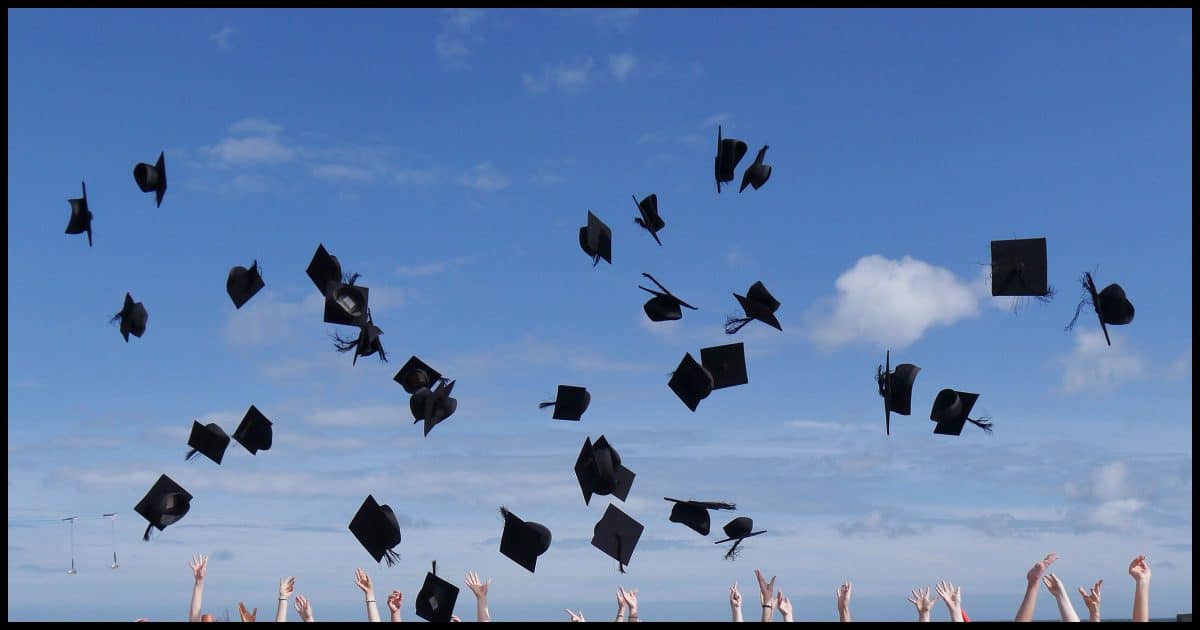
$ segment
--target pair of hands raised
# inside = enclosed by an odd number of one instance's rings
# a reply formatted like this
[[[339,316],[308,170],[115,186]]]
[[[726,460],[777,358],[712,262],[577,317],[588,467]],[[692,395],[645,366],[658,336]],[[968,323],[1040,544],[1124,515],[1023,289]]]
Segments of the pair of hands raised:
[[[760,593],[760,603],[767,608],[778,608],[785,617],[792,615],[792,606],[789,598],[781,591],[775,593],[775,583],[777,576],[772,576],[770,580],[766,580],[761,571],[756,569],[755,573]],[[734,607],[740,607],[742,600],[736,581],[730,589],[730,604]]]

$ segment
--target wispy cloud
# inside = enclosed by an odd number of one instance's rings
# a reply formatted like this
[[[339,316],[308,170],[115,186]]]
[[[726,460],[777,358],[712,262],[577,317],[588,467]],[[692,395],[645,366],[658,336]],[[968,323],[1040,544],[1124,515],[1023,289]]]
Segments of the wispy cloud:
[[[488,161],[475,166],[469,171],[460,175],[456,179],[459,185],[473,189],[480,192],[495,192],[506,188],[509,183],[509,179],[501,173]]]
[[[324,299],[315,292],[301,301],[289,301],[281,299],[278,294],[268,288],[257,295],[239,310],[231,313],[224,329],[225,340],[231,345],[237,347],[252,347],[283,343],[291,339],[297,324],[305,318],[319,317],[323,310]]]
[[[394,405],[382,405],[378,406],[366,406],[321,410],[310,413],[306,418],[307,423],[318,426],[343,427],[389,426],[405,421],[411,422],[411,413],[408,408]]]
[[[888,509],[871,511],[865,518],[858,520],[845,522],[837,524],[836,528],[843,538],[859,535],[883,535],[889,538],[920,535],[931,528],[926,524],[903,522],[896,512]]]
[[[1092,531],[1096,530],[1125,532],[1134,530],[1140,525],[1138,515],[1147,504],[1140,490],[1136,488],[1131,477],[1130,467],[1125,462],[1117,461],[1102,466],[1084,481],[1069,481],[1064,484],[1064,491],[1067,497],[1083,504],[1073,510],[1069,519],[1078,531]]]
[[[588,58],[574,64],[569,64],[564,62],[544,67],[540,77],[529,73],[523,73],[521,78],[523,86],[531,93],[542,93],[551,88],[557,88],[565,92],[574,93],[580,91],[590,83],[592,69],[595,64],[594,59]]]
[[[1146,372],[1146,364],[1142,357],[1130,349],[1123,338],[1110,327],[1109,334],[1113,345],[1109,348],[1101,330],[1076,330],[1075,335],[1075,346],[1072,352],[1058,358],[1064,369],[1062,385],[1062,390],[1067,393],[1074,393],[1086,390],[1108,390],[1122,383],[1142,378]]]
[[[609,69],[614,78],[619,81],[624,81],[627,76],[636,68],[638,60],[636,56],[627,52],[618,54],[610,54],[608,57]]]
[[[1166,373],[1168,378],[1177,380],[1190,379],[1192,371],[1192,350],[1189,343],[1188,348],[1176,359],[1167,367]]]
[[[395,172],[394,177],[395,182],[404,185],[428,185],[437,181],[440,177],[440,171],[434,168],[428,169],[400,169]]]
[[[468,67],[467,60],[471,55],[472,49],[482,43],[483,39],[478,32],[478,28],[484,17],[484,11],[477,9],[447,9],[440,29],[434,39],[434,50],[444,67],[462,69]]]
[[[296,151],[280,142],[278,135],[282,127],[262,119],[248,118],[234,123],[229,130],[238,137],[226,137],[215,145],[204,149],[217,166],[226,167],[256,164],[272,164],[293,161],[296,157]]]
[[[738,268],[746,266],[748,261],[744,252],[739,248],[733,248],[727,254],[727,263],[730,268]]]
[[[233,34],[237,32],[236,29],[228,25],[226,25],[210,36],[217,45],[219,49],[229,49],[232,45],[230,41]]]
[[[789,421],[783,424],[790,428],[809,431],[818,431],[844,433],[850,433],[873,432],[878,429],[874,425],[852,424],[827,421],[801,420]]]
[[[332,181],[343,181],[368,182],[374,180],[374,174],[368,170],[363,168],[341,164],[319,164],[311,167],[311,172],[316,178]]]
[[[820,299],[808,312],[811,323],[810,338],[819,345],[829,347],[860,341],[870,341],[894,348],[903,348],[918,340],[929,327],[950,325],[962,319],[977,315],[979,311],[976,290],[950,271],[906,256],[900,260],[890,260],[877,254],[860,258],[853,267],[840,275],[835,282],[836,295]]]
[[[262,192],[268,189],[267,179],[259,174],[237,174],[232,180],[232,188],[237,191],[244,192]]]
[[[460,257],[445,261],[438,261],[416,265],[404,265],[397,268],[395,272],[399,275],[412,278],[434,276],[440,274],[449,269],[466,263],[468,259],[465,257]]]
[[[282,126],[261,118],[249,117],[238,121],[232,124],[229,129],[231,133],[238,134],[275,136],[283,130]]]
[[[640,9],[632,8],[618,8],[616,9],[580,9],[568,10],[576,14],[586,16],[599,30],[624,32],[629,30],[640,13]]]

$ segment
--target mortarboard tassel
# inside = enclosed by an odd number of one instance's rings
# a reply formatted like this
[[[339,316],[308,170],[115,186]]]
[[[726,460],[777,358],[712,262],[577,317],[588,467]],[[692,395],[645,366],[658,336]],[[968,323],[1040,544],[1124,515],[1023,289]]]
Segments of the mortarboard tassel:
[[[620,573],[626,573],[624,569],[624,565],[621,560],[623,556],[622,545],[622,538],[619,533],[615,535],[617,540],[617,553],[619,568]]]
[[[555,406],[557,402],[542,402],[538,404],[539,409],[540,409],[548,407]]]
[[[340,352],[347,352],[353,349],[357,348],[358,343],[357,339],[350,340],[343,338],[338,334],[334,332],[331,336],[334,342],[335,348]]]
[[[747,324],[753,320],[753,318],[747,317],[740,317],[728,316],[725,325],[725,330],[726,334],[734,334]]]
[[[154,527],[153,522],[147,526],[143,536],[143,541],[149,541],[151,533],[151,529]]]
[[[993,433],[991,417],[982,417],[978,419],[973,419],[968,417],[967,420],[979,427],[989,434]]]
[[[185,461],[190,461],[197,454],[198,450],[196,449],[192,449],[186,454],[185,459]]]
[[[89,247],[92,247],[92,231],[90,227],[89,227],[87,231],[88,239],[89,243]]]
[[[740,543],[743,539],[738,539],[730,549],[724,556],[724,559],[729,560],[734,560],[740,554],[737,550]]]
[[[1076,309],[1074,316],[1068,325],[1063,330],[1071,330],[1075,324],[1083,306],[1086,304],[1094,304],[1091,296],[1095,290],[1090,274],[1085,272],[1081,280],[1081,284],[1085,292]]]
[[[394,566],[394,565],[400,558],[399,554],[395,551],[391,549],[387,549],[384,554],[384,559],[388,567]]]

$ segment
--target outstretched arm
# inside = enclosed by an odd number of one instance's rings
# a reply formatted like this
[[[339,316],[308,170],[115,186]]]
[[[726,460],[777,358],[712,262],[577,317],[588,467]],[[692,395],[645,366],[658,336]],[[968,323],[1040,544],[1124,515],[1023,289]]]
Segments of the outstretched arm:
[[[490,622],[490,616],[488,608],[488,590],[492,581],[491,577],[487,582],[482,582],[479,578],[476,573],[472,571],[466,575],[466,584],[476,597],[477,603],[477,622]]]
[[[782,615],[784,622],[793,622],[792,610],[792,606],[789,599],[781,591],[777,593],[776,604]]]
[[[742,601],[740,593],[738,589],[736,581],[730,588],[729,600],[731,609],[732,618],[732,622],[744,622],[743,618],[741,606]]]
[[[1027,585],[1024,597],[1015,617],[1015,622],[1028,622],[1032,620],[1035,609],[1040,580],[1044,572],[1058,557],[1056,553],[1050,553],[1032,567],[1027,574]]]
[[[840,622],[851,622],[852,620],[849,607],[850,603],[852,588],[852,583],[846,580],[839,588],[836,593],[838,610]]]
[[[930,622],[931,611],[936,601],[937,600],[929,595],[931,590],[928,586],[912,591],[912,595],[908,600],[916,607],[918,614],[918,622]]]
[[[1081,587],[1079,587],[1079,592],[1087,607],[1089,612],[1089,622],[1097,622],[1101,621],[1100,614],[1101,587],[1104,580],[1098,580],[1090,591],[1086,591]]]
[[[356,571],[355,584],[364,592],[368,621],[371,622],[379,622],[380,620],[372,583],[368,574],[359,567]]]
[[[295,578],[292,576],[280,579],[277,605],[276,622],[286,622],[288,601],[293,591]]]
[[[193,571],[194,577],[194,584],[188,618],[190,622],[199,622],[200,618],[202,603],[202,597],[207,561],[207,556],[203,555],[195,555],[191,561],[190,566]]]
[[[627,605],[624,598],[622,589],[619,587],[616,595],[618,610],[614,622],[625,622],[625,620]]]
[[[1046,586],[1048,590],[1056,599],[1060,612],[1061,617],[1063,622],[1079,622],[1079,618],[1069,600],[1069,595],[1065,586],[1055,574],[1051,573],[1043,577],[1043,582]]]
[[[301,595],[297,595],[295,599],[295,607],[300,617],[303,622],[313,622],[314,620],[312,609],[308,599]]]
[[[946,604],[949,614],[951,622],[963,622],[961,610],[961,587],[956,587],[951,583],[944,581],[940,581],[935,587],[939,595]]]
[[[391,622],[401,622],[401,608],[403,600],[403,596],[401,592],[397,590],[393,590],[388,596],[387,603],[390,613],[390,618]]]
[[[1129,573],[1135,581],[1135,591],[1132,615],[1133,622],[1149,622],[1149,589],[1151,572],[1143,554],[1133,560],[1129,568]]]
[[[638,609],[638,589],[633,589],[628,591],[619,586],[618,592],[624,600],[629,612],[628,622],[639,622]]]
[[[760,591],[760,602],[762,606],[762,622],[772,622],[773,620],[775,602],[774,597],[774,589],[776,576],[773,576],[768,582],[757,568],[756,568],[755,572]]]

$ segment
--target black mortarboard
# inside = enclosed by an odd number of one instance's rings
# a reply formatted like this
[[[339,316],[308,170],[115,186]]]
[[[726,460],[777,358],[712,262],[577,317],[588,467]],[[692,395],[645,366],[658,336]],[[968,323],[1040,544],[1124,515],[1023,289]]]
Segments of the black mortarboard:
[[[642,275],[651,280],[655,285],[659,287],[660,291],[655,291],[640,285],[639,288],[650,293],[655,296],[647,301],[644,305],[644,310],[651,321],[657,322],[679,320],[682,316],[681,306],[694,310],[699,309],[685,302],[672,294],[651,275],[643,272]]]
[[[219,465],[222,461],[224,453],[231,439],[220,426],[215,423],[210,423],[202,426],[198,421],[194,421],[188,443],[192,450],[188,452],[185,458],[189,460],[198,452],[204,455]]]
[[[651,194],[639,202],[635,195],[633,199],[639,210],[640,217],[635,218],[635,223],[649,231],[652,236],[661,247],[662,243],[656,233],[665,227],[665,222],[660,216],[658,210],[657,198],[656,194]]]
[[[749,288],[746,296],[734,295],[745,312],[745,317],[729,317],[726,322],[725,329],[727,334],[734,334],[752,320],[756,319],[782,331],[780,323],[774,314],[781,304],[768,291],[762,281],[758,281]]]
[[[756,190],[766,183],[771,174],[772,166],[763,164],[764,155],[770,146],[764,145],[759,151],[753,164],[744,171],[739,193],[743,191],[749,184]]]
[[[149,540],[151,528],[156,528],[160,531],[184,517],[190,509],[190,501],[193,496],[164,473],[133,509],[149,522],[143,537],[144,542]]]
[[[1098,293],[1091,275],[1085,272],[1082,283],[1087,294],[1077,307],[1075,315],[1067,327],[1068,330],[1073,326],[1084,303],[1088,301],[1092,304],[1100,322],[1106,341],[1107,345],[1112,346],[1107,330],[1107,325],[1122,325],[1129,324],[1134,318],[1135,310],[1121,286],[1117,284],[1110,284]]]
[[[740,385],[748,383],[746,363],[743,342],[700,349],[702,367],[711,375],[713,383],[713,390]]]
[[[450,623],[459,591],[455,585],[435,575],[436,562],[434,562],[434,572],[428,573],[416,599],[415,610],[417,615],[429,622],[442,623]]]
[[[442,378],[441,374],[413,355],[400,369],[394,377],[395,382],[400,383],[407,393],[413,394],[422,388],[427,388],[433,385]]]
[[[636,474],[622,464],[620,456],[603,435],[593,444],[590,437],[586,438],[574,468],[586,504],[590,504],[590,500],[593,494],[604,496],[611,495],[623,501],[627,498]]]
[[[1052,293],[1048,284],[1046,238],[1031,238],[1029,239],[997,240],[991,241],[991,291],[993,296],[1024,296],[1047,297]]]
[[[625,572],[623,567],[629,564],[634,550],[645,527],[613,505],[609,504],[602,518],[594,527],[594,533],[591,544],[619,562],[621,573]]]
[[[960,392],[952,389],[943,389],[938,394],[933,404],[930,419],[937,423],[933,433],[947,435],[959,435],[968,420],[988,433],[992,432],[992,424],[989,418],[973,419],[968,417],[979,395],[975,393]]]
[[[505,522],[500,544],[500,552],[504,555],[532,573],[535,572],[537,558],[548,550],[552,538],[550,530],[540,523],[522,520],[502,506],[500,511],[504,518]]]
[[[396,517],[389,505],[381,505],[369,494],[349,524],[349,529],[358,540],[377,562],[385,559],[388,566],[392,566],[400,557],[392,548],[401,543],[401,531]]]
[[[749,517],[738,517],[733,519],[722,528],[727,538],[719,541],[715,541],[714,544],[720,544],[732,541],[736,541],[735,543],[725,555],[725,559],[734,559],[737,555],[737,546],[746,538],[766,533],[766,530],[758,531],[753,531],[753,520]]]
[[[325,294],[324,323],[352,326],[360,325],[367,312],[369,297],[369,288],[340,282],[327,284],[328,289]]]
[[[238,310],[260,290],[265,286],[256,259],[249,269],[241,266],[233,266],[228,273],[226,287],[227,293]]]
[[[745,142],[731,138],[722,138],[722,130],[720,125],[718,131],[717,154],[715,158],[715,175],[718,194],[722,183],[733,181],[737,165],[748,150]]]
[[[912,364],[899,364],[893,372],[890,367],[890,351],[886,351],[885,360],[885,366],[877,367],[877,382],[880,396],[884,398],[885,420],[885,433],[890,436],[890,413],[894,412],[903,415],[909,415],[911,411],[911,396],[914,383],[920,368]]]
[[[272,422],[263,415],[255,406],[251,405],[241,422],[233,434],[233,438],[254,455],[260,450],[269,450],[272,444],[273,436]]]
[[[120,331],[126,343],[130,334],[140,338],[145,332],[148,320],[148,313],[144,306],[141,302],[135,302],[127,291],[121,311],[114,316],[111,321],[120,321]]]
[[[589,210],[588,215],[588,222],[586,226],[580,228],[579,235],[580,244],[585,253],[592,257],[594,267],[602,257],[608,264],[612,263],[611,256],[612,234],[611,229]]]
[[[355,352],[351,365],[356,365],[357,358],[361,356],[369,356],[378,352],[381,362],[387,362],[386,354],[382,345],[380,337],[384,332],[374,324],[368,309],[364,318],[360,319],[358,323],[359,333],[356,339],[342,338],[337,332],[332,335],[335,347],[340,352],[348,352],[352,350]]]
[[[715,509],[731,510],[736,509],[736,505],[722,502],[686,501],[665,497],[665,500],[674,502],[669,521],[683,524],[704,536],[708,536],[710,529],[710,516],[708,510]]]
[[[551,402],[543,402],[539,404],[539,408],[554,407],[552,419],[580,421],[582,415],[587,409],[590,403],[590,394],[585,387],[563,385],[559,385],[555,401]]]
[[[162,199],[167,189],[167,173],[165,163],[165,154],[161,151],[155,166],[144,163],[138,163],[135,167],[133,173],[135,181],[142,192],[156,192],[156,207],[160,207]]]
[[[342,271],[339,260],[327,252],[320,243],[308,266],[306,272],[320,293],[325,296],[330,283],[340,283],[342,279]]]
[[[673,373],[668,383],[669,387],[691,411],[695,411],[699,403],[710,394],[714,387],[714,379],[712,374],[687,353]]]
[[[410,408],[414,415],[414,423],[424,420],[423,434],[427,436],[434,426],[445,420],[455,412],[457,407],[457,400],[449,396],[453,389],[455,381],[440,381],[435,389],[423,388],[415,393],[410,399]]]
[[[65,231],[66,234],[78,234],[86,232],[88,236],[89,246],[92,246],[92,236],[91,223],[93,216],[89,209],[88,204],[86,190],[86,184],[81,181],[82,193],[82,198],[68,199],[71,209],[71,214],[68,225]]]

